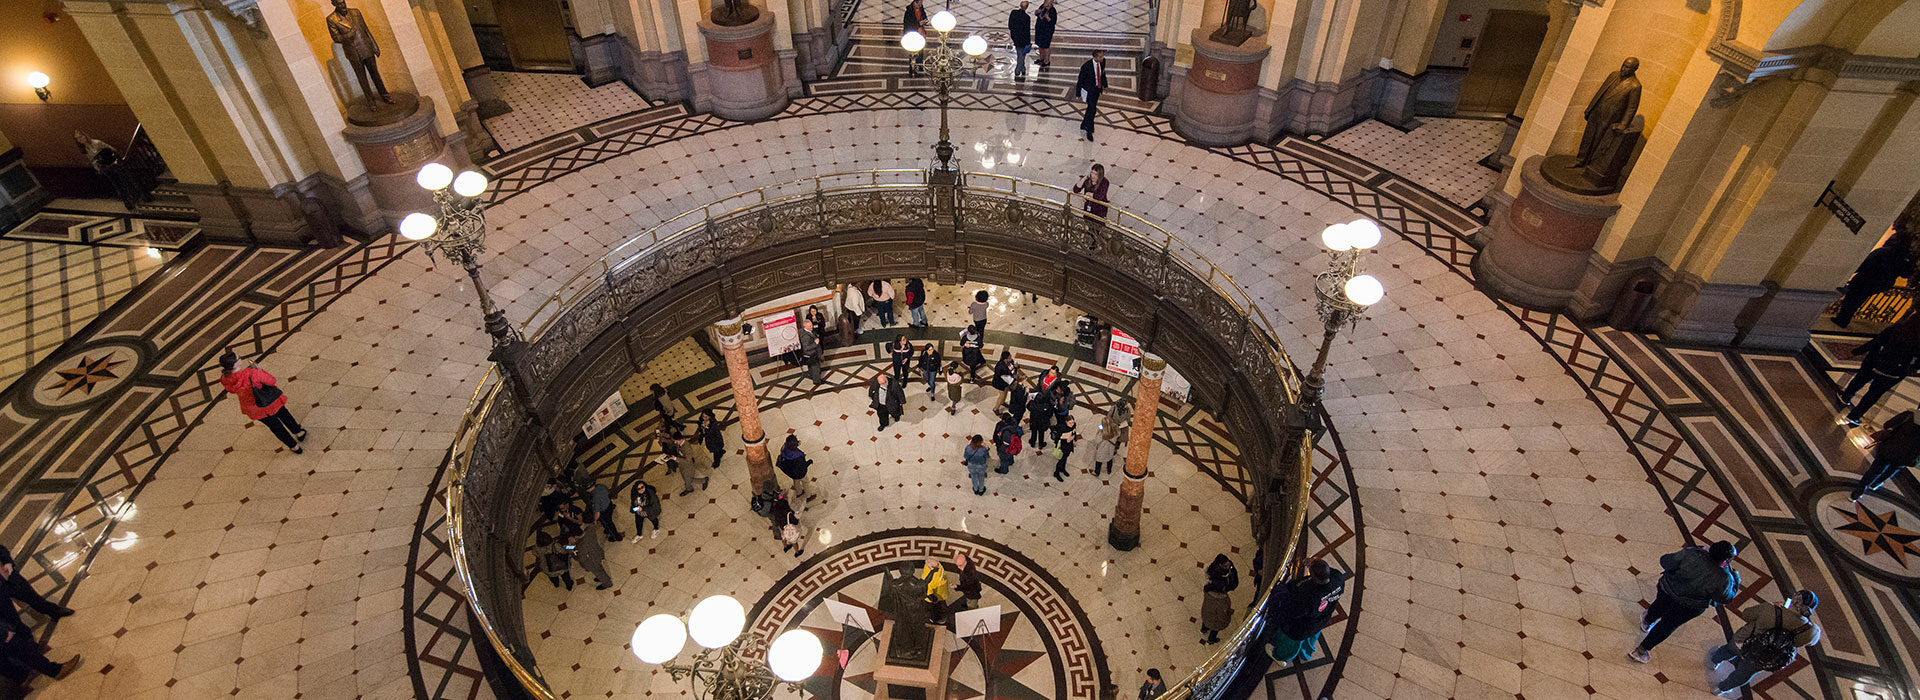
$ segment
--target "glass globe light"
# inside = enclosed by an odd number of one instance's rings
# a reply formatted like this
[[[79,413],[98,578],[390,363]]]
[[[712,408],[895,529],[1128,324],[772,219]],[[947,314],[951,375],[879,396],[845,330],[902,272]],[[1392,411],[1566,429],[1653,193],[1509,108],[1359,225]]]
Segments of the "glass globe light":
[[[1346,238],[1351,248],[1363,250],[1373,248],[1381,241],[1381,230],[1377,224],[1369,219],[1361,218],[1347,224]]]
[[[791,682],[799,682],[811,676],[817,670],[823,655],[823,645],[813,633],[804,630],[794,629],[781,634],[770,646],[767,655],[769,667],[779,679]]]
[[[454,174],[447,166],[437,163],[428,163],[419,170],[416,177],[416,182],[425,189],[432,191],[437,191],[446,188],[454,178]]]
[[[723,594],[708,597],[696,605],[689,617],[689,633],[695,642],[708,649],[723,647],[733,642],[742,631],[745,621],[745,610],[736,599]]]
[[[942,10],[933,15],[931,19],[931,23],[934,29],[939,32],[944,33],[951,31],[956,26],[957,21],[954,15],[950,11]]]
[[[909,31],[902,35],[900,42],[903,48],[912,53],[916,53],[924,49],[926,42],[924,35],[917,31]]]
[[[1333,224],[1326,227],[1322,234],[1322,242],[1328,248],[1336,252],[1348,250],[1352,246],[1348,239],[1348,224]]]
[[[33,71],[27,77],[27,83],[29,87],[36,89],[44,89],[50,85],[50,78],[47,74],[37,71]]]
[[[645,663],[662,664],[675,658],[684,647],[687,637],[687,629],[678,617],[668,614],[655,614],[638,625],[631,639],[631,648],[635,656]]]
[[[488,183],[485,176],[475,171],[464,171],[452,180],[452,186],[455,192],[463,197],[476,197],[484,191]]]
[[[979,56],[986,52],[988,45],[986,40],[978,35],[970,35],[963,41],[963,49],[966,54],[970,56]]]
[[[433,235],[437,229],[437,221],[430,215],[414,211],[403,218],[399,225],[400,232],[406,239],[417,241],[426,239]]]
[[[1384,290],[1382,285],[1374,276],[1362,274],[1351,279],[1344,284],[1344,293],[1350,301],[1365,306],[1369,306],[1381,300],[1384,295]]]

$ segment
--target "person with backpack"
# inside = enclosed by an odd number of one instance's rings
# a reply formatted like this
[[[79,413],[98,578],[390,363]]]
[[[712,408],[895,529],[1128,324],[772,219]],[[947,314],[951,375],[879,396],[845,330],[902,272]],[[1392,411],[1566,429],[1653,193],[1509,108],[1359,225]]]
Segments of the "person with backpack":
[[[1331,568],[1324,560],[1316,558],[1309,561],[1305,567],[1307,575],[1285,583],[1284,594],[1273,618],[1272,635],[1269,640],[1272,658],[1283,663],[1310,660],[1324,628],[1331,620],[1346,589],[1346,574]],[[1256,557],[1256,582],[1259,565]]]
[[[236,353],[229,351],[220,356],[222,388],[236,396],[242,411],[249,419],[261,422],[294,454],[302,454],[304,441],[308,434],[287,409],[287,397],[278,387],[276,378],[249,361],[241,368],[242,360]]]
[[[790,479],[790,491],[794,498],[812,500],[813,496],[809,495],[806,486],[808,471],[813,461],[801,450],[797,436],[788,434],[776,460],[776,467]]]
[[[910,315],[909,327],[923,328],[928,326],[924,308],[927,296],[923,281],[919,278],[911,278],[907,281],[904,300]]]
[[[630,510],[633,514],[635,527],[635,543],[639,542],[646,523],[650,522],[653,526],[652,537],[657,538],[660,527],[661,503],[656,490],[643,480],[635,479],[630,489]]]
[[[1821,627],[1810,619],[1819,603],[1818,595],[1810,590],[1800,590],[1781,604],[1749,606],[1738,615],[1746,624],[1735,632],[1731,641],[1712,650],[1709,655],[1709,661],[1715,669],[1731,660],[1734,665],[1732,671],[1716,685],[1716,695],[1727,696],[1737,693],[1760,671],[1774,672],[1784,669],[1796,659],[1800,648],[1818,643],[1822,635]]]
[[[976,496],[983,495],[986,491],[984,481],[986,476],[989,453],[982,436],[976,434],[968,437],[968,444],[964,447],[962,457],[972,484],[973,490]]]
[[[1650,651],[1686,622],[1698,616],[1714,605],[1726,605],[1739,592],[1740,575],[1730,567],[1737,551],[1731,542],[1722,540],[1705,547],[1687,547],[1660,557],[1663,572],[1658,581],[1656,598],[1643,615],[1642,622],[1645,635],[1639,644],[1626,655],[1630,660],[1640,663],[1650,663]]]
[[[536,538],[536,558],[540,571],[546,575],[553,586],[557,588],[563,586],[568,590],[573,590],[575,582],[571,574],[572,557],[571,553],[560,539],[546,532],[539,532]]]
[[[1920,424],[1915,423],[1915,410],[1908,410],[1896,415],[1872,435],[1874,450],[1871,464],[1849,496],[1856,502],[1864,498],[1867,491],[1876,490],[1885,482],[1900,471],[1911,467],[1920,457]]]
[[[993,433],[993,440],[999,459],[999,464],[995,471],[1000,474],[1008,474],[1016,455],[1023,450],[1022,437],[1024,430],[1020,427],[1018,416],[1010,413],[1003,413]]]

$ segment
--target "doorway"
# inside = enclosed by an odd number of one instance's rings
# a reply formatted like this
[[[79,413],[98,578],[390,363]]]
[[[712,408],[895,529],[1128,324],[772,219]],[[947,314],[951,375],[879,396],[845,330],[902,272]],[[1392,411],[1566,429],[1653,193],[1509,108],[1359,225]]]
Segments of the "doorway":
[[[569,38],[569,24],[562,0],[490,0],[494,22],[490,28],[497,38],[493,41],[480,40],[484,55],[491,44],[495,54],[504,49],[505,56],[487,56],[490,65],[505,62],[499,68],[522,71],[573,71],[574,67]],[[479,16],[475,16],[476,37],[484,33]]]
[[[1477,47],[1461,84],[1457,111],[1463,113],[1510,114],[1515,109],[1524,90],[1535,58],[1544,39],[1549,20],[1546,14],[1508,10],[1492,10],[1477,42]]]

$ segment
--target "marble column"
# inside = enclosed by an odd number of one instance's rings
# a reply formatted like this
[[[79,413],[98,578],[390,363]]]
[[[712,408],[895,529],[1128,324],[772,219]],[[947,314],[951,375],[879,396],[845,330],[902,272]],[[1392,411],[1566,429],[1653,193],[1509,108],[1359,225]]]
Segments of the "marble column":
[[[1144,491],[1162,381],[1166,366],[1164,359],[1149,354],[1141,357],[1141,374],[1135,385],[1133,422],[1130,428],[1119,498],[1109,530],[1108,540],[1110,545],[1123,551],[1129,551],[1138,546],[1140,538],[1140,521]]]
[[[765,436],[758,411],[756,390],[744,347],[746,335],[741,319],[733,318],[718,324],[719,341],[726,364],[737,408],[737,416],[745,450],[749,473],[748,485],[752,492],[757,493],[761,485],[774,479]]]

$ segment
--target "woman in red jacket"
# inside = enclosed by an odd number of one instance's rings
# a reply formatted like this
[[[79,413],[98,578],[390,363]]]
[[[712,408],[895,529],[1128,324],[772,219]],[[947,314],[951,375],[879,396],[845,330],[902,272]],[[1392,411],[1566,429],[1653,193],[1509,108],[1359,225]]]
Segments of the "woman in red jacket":
[[[221,381],[225,390],[237,396],[242,412],[251,419],[262,423],[295,454],[303,453],[301,445],[308,433],[295,419],[286,408],[287,399],[277,386],[276,378],[250,362],[242,369],[239,356],[229,351],[220,358],[223,373]]]

